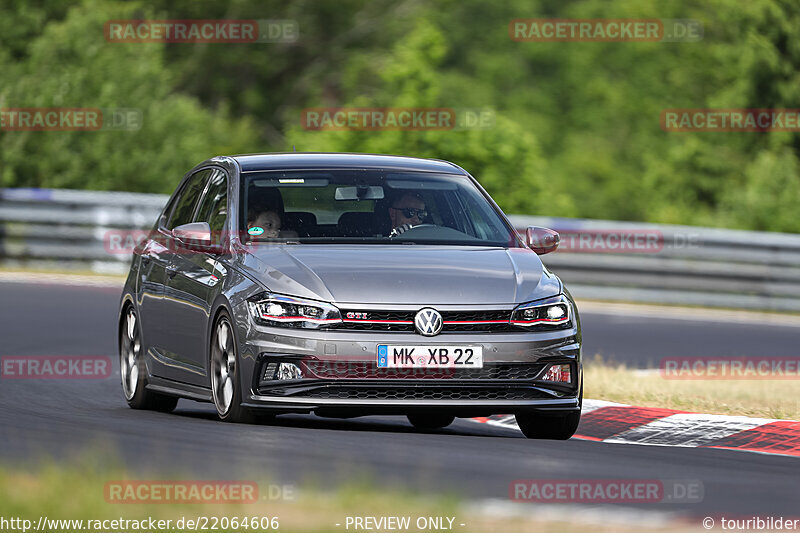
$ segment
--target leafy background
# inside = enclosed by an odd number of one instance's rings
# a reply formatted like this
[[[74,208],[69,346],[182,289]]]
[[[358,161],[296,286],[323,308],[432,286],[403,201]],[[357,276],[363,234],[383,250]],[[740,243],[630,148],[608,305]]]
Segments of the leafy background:
[[[658,119],[663,108],[800,108],[800,3],[788,0],[643,1],[639,0],[508,0],[500,3],[471,0],[298,0],[283,2],[273,0],[112,2],[105,0],[0,0],[0,107],[135,107],[143,111],[144,126],[136,132],[0,132],[0,187],[51,187],[170,192],[187,169],[212,155],[292,150],[377,152],[452,159],[478,177],[507,213],[632,220],[794,232],[800,231],[800,138],[797,133],[679,133],[662,131]],[[295,19],[301,28],[298,42],[278,44],[218,44],[108,43],[102,29],[107,19]],[[704,40],[692,43],[641,43],[629,42],[521,43],[510,40],[507,27],[512,18],[689,18],[703,21]],[[337,106],[492,108],[496,113],[495,128],[484,130],[429,132],[323,132],[302,130],[299,115],[304,108]]]

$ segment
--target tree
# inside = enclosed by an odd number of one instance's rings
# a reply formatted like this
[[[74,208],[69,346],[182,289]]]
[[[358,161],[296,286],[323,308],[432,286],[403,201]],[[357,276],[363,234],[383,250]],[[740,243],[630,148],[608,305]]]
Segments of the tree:
[[[164,44],[123,44],[106,42],[103,33],[104,21],[128,18],[140,7],[134,5],[118,6],[99,0],[92,0],[70,9],[63,20],[51,21],[21,52],[27,55],[26,61],[14,62],[5,57],[2,68],[6,82],[0,89],[0,107],[31,107],[136,108],[142,112],[143,124],[138,131],[5,131],[0,134],[0,184],[11,187],[22,186],[110,189],[157,192],[171,192],[184,173],[198,162],[215,155],[258,149],[252,120],[231,118],[225,108],[206,109],[194,97],[174,91],[175,74],[164,62]]]

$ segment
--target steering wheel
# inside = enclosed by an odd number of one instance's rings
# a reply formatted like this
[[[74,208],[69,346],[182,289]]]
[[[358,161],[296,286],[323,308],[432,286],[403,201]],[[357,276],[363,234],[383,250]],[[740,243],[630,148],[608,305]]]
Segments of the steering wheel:
[[[421,224],[412,226],[402,229],[404,226],[408,226],[407,224],[405,225],[398,226],[398,228],[393,229],[388,238],[394,238],[404,234],[409,231],[414,230],[418,228],[431,227],[435,227],[437,224],[425,223]]]

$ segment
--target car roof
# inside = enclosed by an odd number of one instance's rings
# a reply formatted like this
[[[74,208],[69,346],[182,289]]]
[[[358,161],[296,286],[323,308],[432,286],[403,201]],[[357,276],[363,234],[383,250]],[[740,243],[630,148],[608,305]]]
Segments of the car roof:
[[[289,152],[283,153],[249,154],[232,156],[239,164],[242,172],[248,172],[268,170],[337,168],[355,168],[388,169],[444,173],[462,175],[468,175],[465,171],[453,163],[441,160],[389,155],[349,153],[331,153]]]

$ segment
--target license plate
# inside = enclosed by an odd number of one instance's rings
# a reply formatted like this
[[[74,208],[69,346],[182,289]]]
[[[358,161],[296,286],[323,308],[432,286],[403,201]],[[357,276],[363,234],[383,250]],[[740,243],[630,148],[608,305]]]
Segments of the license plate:
[[[377,345],[377,367],[382,368],[483,368],[482,346],[452,346],[388,345]]]

